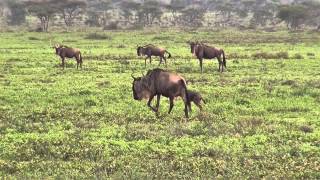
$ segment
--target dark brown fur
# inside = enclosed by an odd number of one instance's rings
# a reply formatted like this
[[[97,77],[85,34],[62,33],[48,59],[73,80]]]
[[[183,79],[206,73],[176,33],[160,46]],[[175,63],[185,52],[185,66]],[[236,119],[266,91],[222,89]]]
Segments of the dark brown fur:
[[[77,62],[77,70],[78,68],[78,67],[82,68],[82,62],[83,64],[82,57],[81,53],[79,49],[69,47],[61,45],[57,45],[53,48],[55,48],[56,54],[60,56],[61,58],[63,70],[65,66],[65,58],[75,58]]]
[[[187,94],[188,94],[189,101],[194,103],[201,111],[202,109],[201,101],[205,104],[206,104],[205,100],[203,98],[200,93],[193,91],[188,90]],[[188,105],[190,112],[192,111],[191,107],[191,103],[189,104]]]
[[[185,106],[185,115],[188,119],[188,105],[190,102],[188,98],[187,93],[186,81],[181,76],[158,68],[148,71],[147,75],[142,77],[136,78],[132,76],[134,80],[132,84],[133,96],[135,100],[149,99],[147,104],[154,112],[158,113],[160,102],[160,96],[164,96],[169,98],[170,102],[169,114],[170,114],[174,105],[174,100],[176,97],[180,97],[183,99]],[[152,101],[155,96],[157,96],[157,103],[156,108],[152,107],[151,104]]]
[[[171,58],[171,54],[165,49],[157,47],[153,45],[149,44],[150,45],[140,46],[137,49],[137,55],[140,56],[146,56],[145,61],[145,67],[146,65],[147,60],[149,57],[149,62],[151,65],[151,56],[159,56],[160,58],[159,66],[162,62],[162,58],[164,61],[166,66],[167,66],[167,58],[170,58]],[[166,58],[165,55],[165,53],[168,53],[169,56]]]
[[[210,59],[217,58],[219,63],[219,72],[223,72],[226,67],[226,60],[224,51],[225,50],[214,47],[206,45],[202,43],[194,42],[192,42],[190,43],[191,53],[199,59],[201,73],[203,72],[202,63],[203,63],[203,59]],[[222,59],[221,57],[222,55]]]

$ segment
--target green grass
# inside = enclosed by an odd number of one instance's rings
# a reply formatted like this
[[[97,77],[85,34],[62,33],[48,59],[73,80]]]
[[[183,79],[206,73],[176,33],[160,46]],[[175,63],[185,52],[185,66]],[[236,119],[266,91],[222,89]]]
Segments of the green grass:
[[[155,31],[115,32],[95,33],[96,38],[88,39],[92,33],[0,33],[0,176],[22,179],[27,178],[70,178],[85,179],[100,178],[123,179],[204,179],[221,178],[232,179],[253,178],[320,179],[320,74],[319,33],[279,33],[220,31],[183,32],[163,30],[160,34]],[[189,89],[200,91],[207,102],[202,113],[194,105],[190,120],[184,120],[183,103],[178,99],[171,115],[166,114],[169,107],[168,99],[162,98],[159,119],[147,107],[145,101],[140,102],[133,99],[131,89],[132,84],[131,73],[138,75],[158,66],[158,59],[154,58],[153,63],[144,68],[144,59],[136,57],[136,46],[151,43],[167,48],[174,57],[169,60],[168,69],[177,72],[187,79]],[[204,60],[204,73],[200,74],[198,60],[192,58],[187,40],[202,40],[225,49],[227,56],[228,71],[222,74],[217,71],[217,61]],[[81,49],[84,57],[84,65],[82,70],[76,70],[76,60],[69,60],[64,71],[60,66],[61,62],[50,47],[50,39],[54,42],[62,42],[66,45]],[[288,53],[288,58],[282,59],[276,55],[281,52]],[[254,56],[259,53],[273,56]]]

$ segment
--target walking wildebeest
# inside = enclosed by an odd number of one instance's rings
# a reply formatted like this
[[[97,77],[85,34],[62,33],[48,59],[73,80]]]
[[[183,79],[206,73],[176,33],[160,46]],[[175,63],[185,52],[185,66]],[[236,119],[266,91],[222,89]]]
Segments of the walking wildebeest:
[[[147,104],[154,112],[158,113],[160,103],[160,99],[161,95],[169,98],[170,102],[170,107],[168,113],[170,114],[174,105],[174,100],[176,97],[180,97],[183,99],[185,106],[184,110],[186,118],[188,118],[188,104],[190,104],[187,94],[187,89],[186,82],[183,77],[171,72],[162,69],[156,68],[157,69],[149,70],[146,76],[136,78],[136,77],[132,76],[133,80],[132,86],[133,96],[135,100],[149,99]],[[152,107],[151,104],[152,101],[155,96],[157,96],[157,101],[156,108]]]
[[[205,100],[203,98],[200,93],[193,91],[188,90],[188,92],[187,92],[190,103],[189,105],[188,103],[188,105],[190,112],[192,111],[191,106],[191,102],[193,102],[201,111],[202,109],[202,107],[201,102],[202,100],[204,104],[206,104]]]
[[[151,65],[151,56],[159,56],[160,58],[159,66],[162,62],[162,58],[164,61],[166,66],[167,66],[167,62],[166,59],[169,58],[171,58],[171,55],[166,49],[157,47],[151,44],[143,46],[138,46],[137,49],[137,55],[140,56],[148,56],[145,59],[145,68],[146,66],[146,62],[149,57],[149,62]],[[165,53],[168,53],[169,56],[167,58],[165,57]]]
[[[77,70],[80,64],[80,68],[82,68],[82,58],[81,53],[79,49],[69,47],[57,44],[57,45],[54,46],[57,55],[59,55],[61,57],[63,69],[64,69],[65,63],[65,58],[75,58],[77,62]]]
[[[219,63],[219,72],[223,72],[226,67],[226,60],[224,51],[225,50],[214,47],[206,45],[202,43],[194,42],[192,42],[190,43],[191,53],[199,59],[200,65],[201,73],[203,72],[202,63],[203,63],[203,59],[210,59],[217,58]],[[222,60],[221,58],[222,55]]]

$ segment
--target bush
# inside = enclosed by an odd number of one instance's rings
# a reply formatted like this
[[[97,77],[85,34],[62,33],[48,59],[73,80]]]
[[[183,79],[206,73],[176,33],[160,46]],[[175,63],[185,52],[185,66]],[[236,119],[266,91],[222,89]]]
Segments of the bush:
[[[117,21],[113,22],[112,22],[105,26],[104,26],[103,30],[116,30],[121,28],[118,26],[119,22]]]
[[[262,52],[258,52],[253,54],[252,53],[252,57],[255,59],[288,59],[289,57],[288,52],[278,52],[274,54],[272,53]]]
[[[315,56],[315,53],[307,53],[307,56]]]
[[[304,57],[300,54],[296,53],[293,57],[295,59],[304,59]]]
[[[40,40],[39,38],[35,37],[30,37],[27,39],[31,40],[35,40],[33,41]]]
[[[276,58],[288,59],[289,57],[288,52],[280,52],[276,53]]]
[[[98,40],[109,40],[113,39],[109,36],[104,34],[93,33],[88,34],[85,38],[85,39]]]

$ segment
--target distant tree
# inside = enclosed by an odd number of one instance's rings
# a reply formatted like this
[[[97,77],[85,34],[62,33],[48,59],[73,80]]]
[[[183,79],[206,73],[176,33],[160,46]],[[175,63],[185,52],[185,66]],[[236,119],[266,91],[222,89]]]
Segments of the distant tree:
[[[297,30],[304,22],[308,17],[308,9],[304,6],[299,4],[296,4],[292,5],[285,5],[281,6],[277,15],[277,17],[281,19],[282,21],[286,22],[288,29],[295,30]]]
[[[166,9],[170,11],[173,19],[173,24],[177,24],[177,23],[179,20],[179,12],[180,14],[182,10],[186,7],[185,2],[184,0],[172,0],[170,4],[166,6]]]
[[[199,27],[203,25],[204,16],[206,12],[207,9],[202,7],[198,5],[191,5],[182,10],[181,13],[180,18],[182,22],[180,22],[184,25],[195,27]]]
[[[136,15],[140,8],[140,3],[134,2],[136,1],[129,0],[125,0],[121,2],[120,7],[121,11],[120,15],[123,16],[127,23],[132,21],[131,19],[133,18],[135,22],[139,21],[136,19],[138,19]]]
[[[275,18],[278,6],[279,5],[277,1],[257,0],[248,0],[243,2],[244,4],[247,8],[252,14],[252,17],[250,21],[250,24],[254,26],[264,26],[266,25],[268,21],[272,22]]]
[[[86,2],[82,0],[59,0],[57,5],[66,25],[67,26],[71,26],[74,24],[74,20],[82,13],[86,7]]]
[[[302,3],[308,9],[308,13],[309,17],[306,21],[307,24],[312,26],[316,26],[318,31],[320,31],[320,1],[306,1]]]
[[[7,0],[7,5],[10,10],[10,15],[8,17],[8,24],[11,25],[20,25],[24,23],[25,23],[26,19],[26,10],[24,4],[18,1],[14,0],[9,0],[8,2]]]
[[[57,13],[59,12],[59,8],[56,1],[59,1],[57,0],[44,0],[40,1],[34,0],[29,0],[31,1],[26,1],[25,4],[27,7],[28,12],[35,16],[40,20],[41,28],[43,32],[48,32],[49,24],[50,19]]]
[[[162,6],[159,1],[153,0],[147,0],[149,1],[145,1],[140,9],[140,10],[138,13],[140,20],[142,17],[143,21],[143,24],[146,25],[151,25],[153,24],[155,20],[161,21],[161,17],[163,13],[162,8],[161,10]]]
[[[88,1],[87,13],[88,17],[85,23],[88,25],[93,26],[103,27],[106,26],[111,17],[110,13],[108,12],[111,8],[112,10],[112,2],[107,0],[101,0],[97,1],[93,1],[93,2]]]
[[[247,7],[242,4],[242,1],[234,0],[224,0],[226,1],[218,0],[211,0],[209,3],[211,9],[213,9],[221,18],[220,17],[220,22],[217,23],[222,26],[231,25],[233,21],[240,21],[243,18],[248,16],[248,12]],[[238,22],[237,22],[237,24],[241,24]]]

